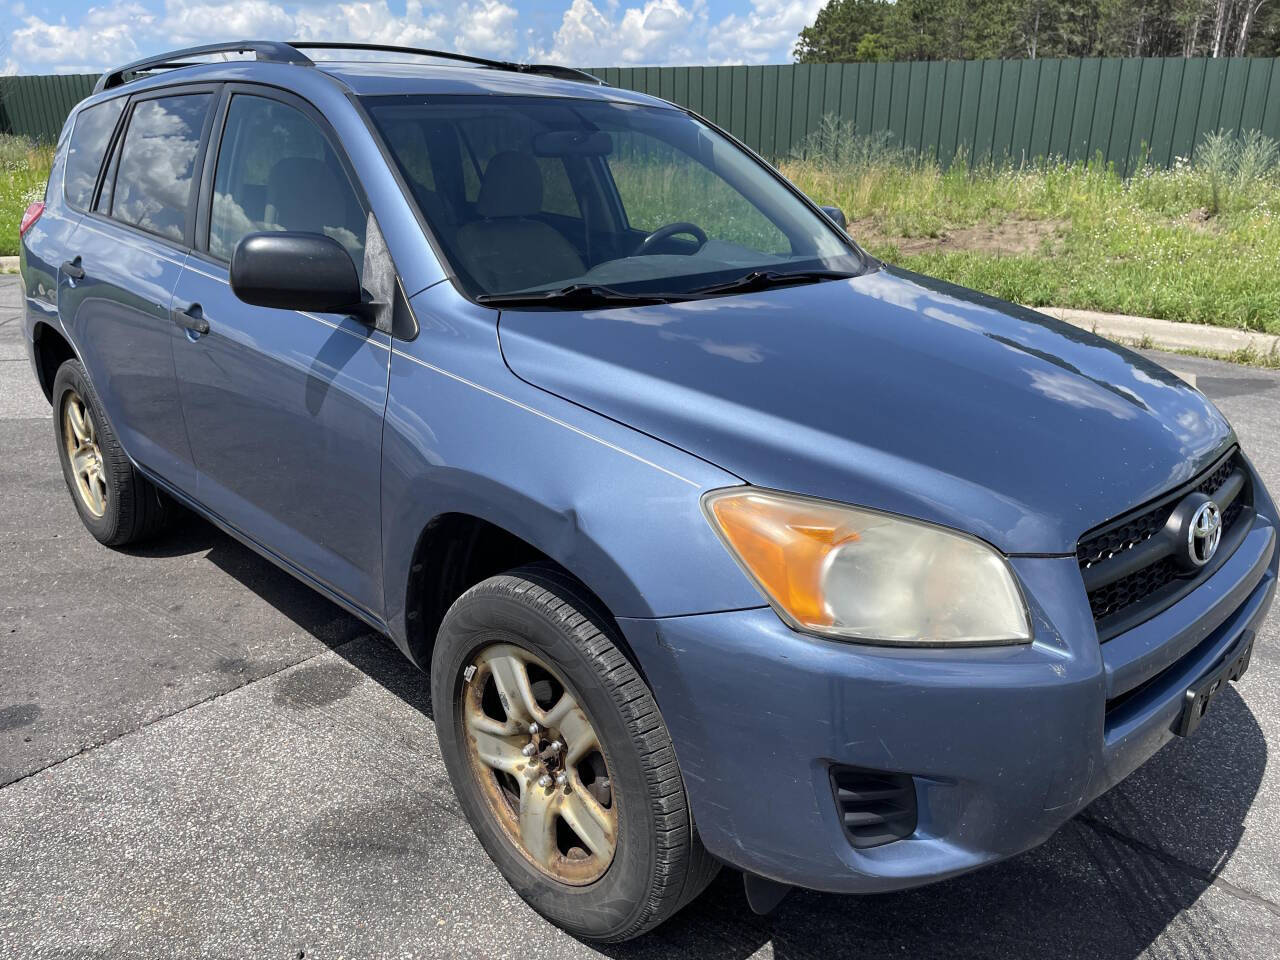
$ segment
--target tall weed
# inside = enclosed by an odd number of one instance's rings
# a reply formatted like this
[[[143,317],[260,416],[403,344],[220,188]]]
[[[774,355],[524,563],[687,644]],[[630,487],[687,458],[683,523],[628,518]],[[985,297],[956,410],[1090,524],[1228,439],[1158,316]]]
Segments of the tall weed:
[[[1280,332],[1280,156],[1280,144],[1255,132],[1239,137],[1217,133],[1206,136],[1189,158],[1179,158],[1170,170],[1146,162],[1126,179],[1099,156],[1075,163],[1056,158],[1016,163],[1005,157],[969,164],[962,157],[948,167],[862,136],[846,124],[827,123],[779,164],[782,172],[819,203],[840,205],[850,222],[850,232],[873,251],[909,267],[1019,302],[1088,308]],[[999,233],[1007,225],[1027,220],[1052,223],[1043,246],[1032,254],[1003,255],[967,245],[955,235],[964,228],[983,227]],[[902,255],[903,240],[915,238],[914,253]]]

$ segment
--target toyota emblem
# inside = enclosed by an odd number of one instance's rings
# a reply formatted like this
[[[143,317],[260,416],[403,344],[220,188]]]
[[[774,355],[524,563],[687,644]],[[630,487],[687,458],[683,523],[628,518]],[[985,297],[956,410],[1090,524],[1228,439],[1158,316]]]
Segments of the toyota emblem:
[[[1195,567],[1202,567],[1212,559],[1220,543],[1222,529],[1221,512],[1215,501],[1209,500],[1201,504],[1193,515],[1188,526],[1187,545],[1189,559]]]

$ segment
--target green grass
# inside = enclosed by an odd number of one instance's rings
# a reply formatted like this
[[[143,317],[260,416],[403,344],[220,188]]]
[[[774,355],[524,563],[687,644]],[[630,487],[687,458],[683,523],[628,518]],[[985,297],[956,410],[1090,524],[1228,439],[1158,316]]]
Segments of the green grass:
[[[52,160],[53,148],[38,146],[23,138],[0,133],[0,255],[16,255],[18,251],[18,228],[24,211],[31,202],[42,199]]]
[[[713,238],[769,252],[785,253],[791,250],[786,236],[761,213],[717,175],[683,155],[672,152],[649,161],[619,157],[610,158],[609,166],[631,226],[648,232],[675,222],[692,222],[703,228]]]
[[[1126,181],[1102,164],[1047,163],[1031,169],[988,167],[971,173],[962,162],[947,172],[886,149],[868,149],[858,158],[796,157],[780,164],[784,173],[817,202],[840,205],[851,221],[851,232],[876,255],[902,266],[1029,305],[1082,308],[1280,333],[1280,172],[1274,141],[1252,138],[1244,143],[1209,137],[1193,163],[1180,162],[1171,171],[1148,169]],[[1042,224],[1032,243],[1001,252],[984,249],[962,237],[923,251],[913,239],[944,236],[981,225],[997,234],[1024,232],[1029,222]]]

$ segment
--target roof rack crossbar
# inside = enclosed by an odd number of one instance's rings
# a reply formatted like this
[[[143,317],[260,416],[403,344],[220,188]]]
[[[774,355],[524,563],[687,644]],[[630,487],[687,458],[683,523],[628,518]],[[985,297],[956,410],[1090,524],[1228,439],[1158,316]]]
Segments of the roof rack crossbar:
[[[190,47],[135,61],[103,74],[94,87],[95,93],[122,85],[148,70],[167,69],[196,65],[184,62],[184,58],[223,53],[254,53],[258,61],[312,65],[312,61],[290,44],[276,41],[240,41]]]
[[[529,64],[492,59],[453,52],[405,46],[354,42],[350,43],[315,41],[296,41],[289,44],[295,49],[349,50],[400,53],[457,61],[500,70],[549,76],[561,79],[605,85],[603,80],[588,72],[570,67],[548,64]]]

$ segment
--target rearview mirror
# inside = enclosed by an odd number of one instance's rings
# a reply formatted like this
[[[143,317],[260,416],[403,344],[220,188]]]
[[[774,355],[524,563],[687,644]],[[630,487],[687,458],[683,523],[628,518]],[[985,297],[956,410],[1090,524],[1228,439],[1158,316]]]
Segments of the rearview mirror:
[[[302,232],[260,232],[246,235],[235,247],[230,265],[230,287],[240,300],[251,305],[311,312],[356,314],[363,317],[371,305],[365,302],[355,265],[348,251],[337,241],[323,234]]]
[[[847,220],[843,211],[838,206],[823,205],[819,208],[834,222],[843,230],[847,230]]]
[[[612,139],[605,131],[552,130],[539,133],[532,138],[534,156],[549,157],[580,156],[608,156],[612,151]]]

